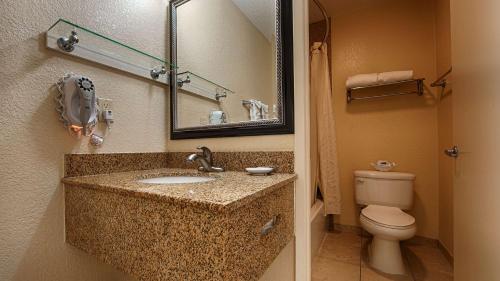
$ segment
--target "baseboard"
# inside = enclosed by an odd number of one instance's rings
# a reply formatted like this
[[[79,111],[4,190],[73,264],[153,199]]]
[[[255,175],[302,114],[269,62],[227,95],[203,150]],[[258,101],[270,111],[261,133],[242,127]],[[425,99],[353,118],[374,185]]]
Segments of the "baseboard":
[[[359,226],[351,225],[344,225],[336,223],[334,225],[334,231],[339,232],[343,232],[354,233],[358,234],[358,235],[363,233],[363,229]]]
[[[423,245],[431,247],[438,248],[439,241],[436,239],[417,235],[409,239],[404,241],[405,244],[410,245]]]
[[[441,241],[438,241],[438,247],[441,251],[445,257],[452,266],[453,268],[454,264],[454,259],[453,255],[451,255],[449,251],[444,245]]]
[[[438,248],[441,252],[443,255],[452,266],[454,265],[454,259],[447,248],[446,248],[442,242],[437,239],[429,238],[420,236],[416,236],[412,238],[404,242],[404,243],[409,244],[426,245]]]

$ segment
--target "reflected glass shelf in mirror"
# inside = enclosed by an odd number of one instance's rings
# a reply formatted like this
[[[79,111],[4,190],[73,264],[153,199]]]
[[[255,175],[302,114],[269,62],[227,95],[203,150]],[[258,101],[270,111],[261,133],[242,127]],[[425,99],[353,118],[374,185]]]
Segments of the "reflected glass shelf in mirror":
[[[50,27],[46,34],[47,39],[46,44],[48,48],[117,69],[145,78],[153,80],[164,84],[168,84],[168,74],[174,66],[164,59],[150,54],[133,47],[100,34],[96,32],[63,19],[60,19]]]
[[[188,92],[193,94],[198,95],[211,100],[219,101],[224,98],[231,94],[234,94],[235,92],[229,89],[207,79],[199,75],[193,73],[189,71],[185,71],[177,74],[177,84],[178,90]]]

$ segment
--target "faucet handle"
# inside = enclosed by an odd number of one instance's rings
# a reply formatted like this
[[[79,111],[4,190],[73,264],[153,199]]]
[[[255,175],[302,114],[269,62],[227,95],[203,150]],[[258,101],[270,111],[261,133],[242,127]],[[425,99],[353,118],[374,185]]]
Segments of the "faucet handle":
[[[202,154],[204,158],[208,161],[211,166],[213,165],[212,157],[212,153],[210,149],[208,147],[202,146],[198,146],[197,148],[198,150],[202,150]]]
[[[202,150],[203,154],[210,154],[212,153],[210,149],[208,147],[204,146],[198,146],[197,148],[198,150]]]

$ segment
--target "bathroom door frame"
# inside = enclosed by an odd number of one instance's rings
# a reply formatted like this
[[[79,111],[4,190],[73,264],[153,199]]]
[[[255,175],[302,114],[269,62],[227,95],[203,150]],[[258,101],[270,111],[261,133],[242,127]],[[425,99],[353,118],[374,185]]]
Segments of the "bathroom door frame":
[[[295,94],[294,98],[295,126],[294,150],[295,160],[294,162],[295,172],[298,176],[296,181],[295,190],[295,281],[311,281],[311,250],[310,227],[310,204],[311,200],[310,185],[310,142],[309,113],[309,38],[309,9],[307,0],[293,0],[293,30],[294,76],[294,89]]]

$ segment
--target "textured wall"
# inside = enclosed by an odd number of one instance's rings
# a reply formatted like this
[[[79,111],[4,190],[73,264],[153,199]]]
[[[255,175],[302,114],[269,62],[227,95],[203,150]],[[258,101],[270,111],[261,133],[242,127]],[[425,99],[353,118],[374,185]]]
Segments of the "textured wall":
[[[214,151],[294,151],[294,135],[271,135],[269,136],[259,136],[241,137],[219,138],[196,139],[180,140],[168,140],[167,145],[169,151],[174,151],[187,152],[194,151],[196,147],[202,145],[207,146]]]
[[[166,12],[167,1],[15,1],[7,0],[0,3],[1,16],[0,21],[0,83],[2,87],[0,99],[3,108],[0,112],[1,143],[0,214],[0,280],[130,280],[127,276],[64,243],[63,196],[60,179],[63,175],[63,153],[114,152],[165,151],[167,133],[166,110],[167,93],[163,87],[142,79],[77,59],[46,49],[43,34],[59,17],[78,23],[159,56],[165,56]],[[79,141],[69,136],[60,123],[54,109],[54,94],[53,83],[67,71],[87,75],[94,80],[98,96],[113,98],[116,122],[103,147],[94,152],[88,145],[86,139]]]
[[[419,235],[434,238],[438,238],[438,179],[437,150],[438,146],[437,111],[433,94],[427,92],[423,97],[413,96],[395,97],[381,100],[355,101],[351,104],[346,105],[345,82],[347,77],[355,74],[410,69],[415,70],[415,76],[426,78],[426,86],[436,77],[433,1],[419,1],[415,0],[407,1],[385,0],[376,3],[363,5],[360,0],[357,6],[348,12],[335,11],[332,27],[332,55],[334,99],[337,129],[342,199],[342,212],[339,223],[353,225],[358,224],[358,210],[355,203],[353,184],[353,171],[359,169],[371,169],[369,163],[381,159],[393,160],[399,164],[396,170],[410,172],[416,174],[414,206],[411,212],[416,218]]]

